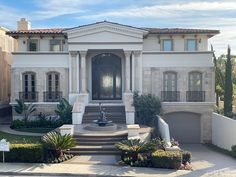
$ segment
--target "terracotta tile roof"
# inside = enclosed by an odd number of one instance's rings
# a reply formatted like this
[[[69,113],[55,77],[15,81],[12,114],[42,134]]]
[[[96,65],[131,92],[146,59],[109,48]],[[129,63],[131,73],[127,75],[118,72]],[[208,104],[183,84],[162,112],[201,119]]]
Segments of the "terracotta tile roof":
[[[220,33],[220,31],[219,30],[215,30],[199,29],[192,29],[176,28],[142,28],[148,31],[150,32],[148,33],[155,34],[209,34],[207,33],[213,34],[211,33],[216,34]]]
[[[139,28],[137,29],[142,29],[148,31],[149,34],[212,34],[217,34],[221,32],[218,30],[197,29],[192,29],[176,28]],[[5,33],[11,35],[24,34],[65,34],[67,33],[63,30],[74,29],[72,28],[53,28],[51,29],[37,29],[23,30],[9,31]],[[85,26],[74,27],[77,28],[83,27],[89,25],[83,25]],[[94,24],[102,23],[103,22],[98,22]],[[112,24],[117,24],[115,23],[114,23]],[[123,26],[128,26],[126,25],[125,25]],[[130,26],[129,26],[127,27],[132,27]],[[109,23],[111,23],[110,21]]]
[[[69,28],[53,28],[51,29],[37,29],[23,30],[9,31],[5,34],[66,34],[62,31],[67,29]]]

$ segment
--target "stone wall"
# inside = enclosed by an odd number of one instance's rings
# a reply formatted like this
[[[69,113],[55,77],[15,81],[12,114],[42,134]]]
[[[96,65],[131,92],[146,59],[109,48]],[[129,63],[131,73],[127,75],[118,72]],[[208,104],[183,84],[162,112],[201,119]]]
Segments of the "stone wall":
[[[177,73],[177,91],[180,91],[180,101],[185,103],[186,99],[186,91],[188,91],[189,85],[188,87],[189,77],[188,79],[189,72],[194,71],[198,71],[202,73],[203,78],[202,83],[203,87],[203,91],[205,91],[205,101],[208,102],[215,102],[215,98],[214,77],[214,69],[210,67],[175,67],[177,68],[169,67],[144,67],[143,70],[143,93],[150,93],[158,96],[161,97],[161,91],[163,91],[163,73],[167,71],[173,71]]]
[[[16,98],[17,100],[19,97],[19,92],[23,91],[22,75],[25,72],[34,72],[36,75],[36,90],[38,93],[38,102],[43,102],[43,92],[47,91],[46,90],[46,74],[49,72],[54,71],[59,73],[60,75],[60,91],[62,91],[63,97],[64,98],[68,99],[69,75],[68,77],[68,68],[61,68],[57,67],[53,68],[53,67],[48,68],[44,67],[45,68],[39,67],[22,68],[18,67],[19,68],[12,68],[11,75],[12,73],[12,88],[11,93],[12,91],[11,99],[11,103],[14,103]]]

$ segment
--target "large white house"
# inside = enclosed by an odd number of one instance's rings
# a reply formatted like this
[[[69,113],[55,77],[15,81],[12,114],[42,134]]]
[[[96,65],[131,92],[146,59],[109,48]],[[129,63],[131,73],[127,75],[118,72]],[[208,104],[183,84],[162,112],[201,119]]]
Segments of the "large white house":
[[[105,21],[71,28],[51,29],[31,29],[28,21],[22,19],[18,23],[18,30],[6,33],[18,40],[18,52],[13,52],[11,104],[15,104],[15,99],[21,98],[27,102],[32,102],[37,105],[38,111],[49,114],[54,113],[55,106],[62,97],[68,99],[73,106],[73,124],[83,124],[86,107],[102,102],[111,106],[125,106],[125,124],[134,124],[133,90],[142,93],[150,93],[158,96],[162,99],[163,116],[169,125],[171,135],[182,142],[195,143],[211,141],[211,127],[212,113],[215,103],[214,70],[211,51],[208,51],[208,39],[219,33],[219,30],[167,28],[141,28]],[[14,119],[19,116],[14,112]]]

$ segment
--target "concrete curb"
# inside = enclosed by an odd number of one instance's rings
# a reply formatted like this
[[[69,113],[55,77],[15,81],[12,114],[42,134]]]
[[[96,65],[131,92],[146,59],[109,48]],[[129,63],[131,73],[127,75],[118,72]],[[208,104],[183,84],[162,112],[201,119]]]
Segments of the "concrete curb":
[[[40,173],[36,172],[38,173],[31,172],[33,173],[29,172],[0,172],[0,177],[1,175],[22,176],[53,176],[51,177],[56,176],[63,176],[80,177],[116,177],[121,175],[101,175],[97,174],[99,175],[91,174],[82,174],[66,173]],[[132,177],[132,176],[121,176],[124,177]],[[136,177],[134,175],[133,177]]]

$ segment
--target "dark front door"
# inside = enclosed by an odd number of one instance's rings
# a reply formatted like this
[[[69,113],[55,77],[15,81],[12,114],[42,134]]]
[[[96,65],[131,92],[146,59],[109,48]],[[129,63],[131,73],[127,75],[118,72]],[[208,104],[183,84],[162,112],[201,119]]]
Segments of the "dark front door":
[[[109,53],[103,53],[105,54],[100,54],[92,58],[92,99],[95,100],[120,100],[121,98],[121,69],[121,59],[117,56],[113,54]]]

